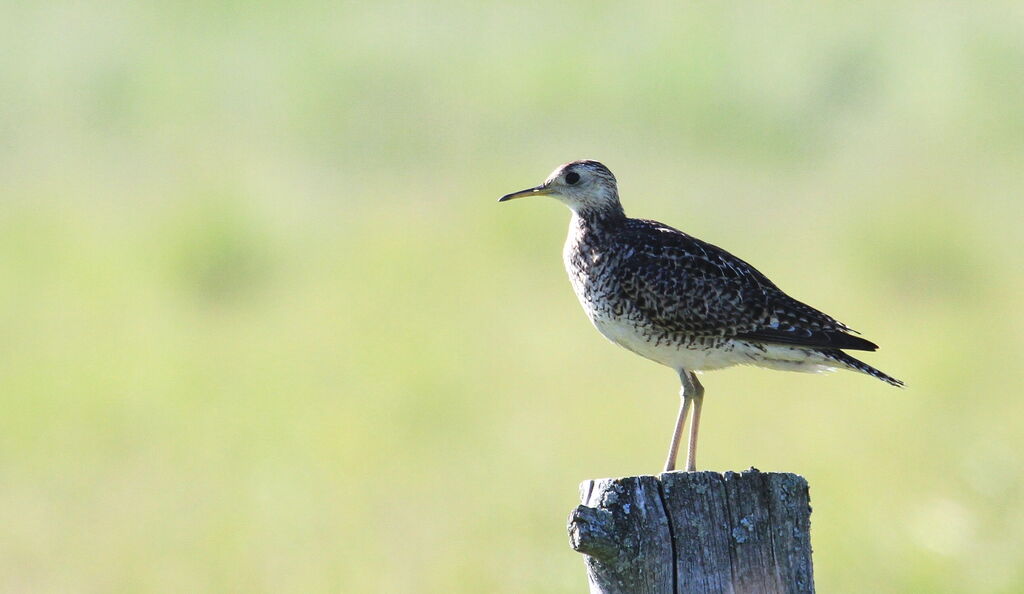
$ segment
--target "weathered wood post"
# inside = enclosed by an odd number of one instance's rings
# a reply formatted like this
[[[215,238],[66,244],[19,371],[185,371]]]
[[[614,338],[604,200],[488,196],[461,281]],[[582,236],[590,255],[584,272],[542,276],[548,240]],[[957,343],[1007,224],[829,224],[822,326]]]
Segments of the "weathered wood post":
[[[809,525],[810,513],[808,482],[801,476],[787,473],[764,473],[752,468],[743,472],[672,472],[659,475],[593,480],[581,483],[581,504],[570,514],[568,528],[572,549],[584,554],[591,592],[605,594],[661,593],[667,594],[716,593],[749,594],[814,593]]]

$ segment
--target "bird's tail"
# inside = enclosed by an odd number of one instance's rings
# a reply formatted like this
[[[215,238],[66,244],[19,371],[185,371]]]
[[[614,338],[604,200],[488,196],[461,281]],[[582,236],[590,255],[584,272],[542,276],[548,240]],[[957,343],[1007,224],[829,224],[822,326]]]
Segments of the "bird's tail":
[[[905,387],[902,381],[890,376],[879,370],[839,350],[828,349],[820,351],[824,356],[853,370],[859,371],[883,381],[897,387]]]

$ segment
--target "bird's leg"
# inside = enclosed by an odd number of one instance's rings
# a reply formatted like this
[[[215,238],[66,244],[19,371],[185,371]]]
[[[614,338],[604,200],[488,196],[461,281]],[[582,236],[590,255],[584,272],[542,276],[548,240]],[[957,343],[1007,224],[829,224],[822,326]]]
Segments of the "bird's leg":
[[[681,393],[681,403],[673,435],[670,446],[665,468],[665,472],[675,471],[676,461],[684,425],[691,405],[691,398],[687,395]]]
[[[672,435],[672,443],[669,444],[669,459],[665,464],[665,472],[671,472],[676,469],[676,457],[679,453],[679,442],[683,435],[683,427],[686,423],[686,416],[690,410],[690,405],[692,401],[692,390],[687,388],[689,381],[687,377],[690,372],[683,371],[678,374],[683,382],[683,387],[679,391],[679,417],[676,418],[676,430]]]
[[[695,375],[691,372],[684,372],[680,375],[689,379],[689,386],[687,386],[687,381],[684,379],[684,391],[687,387],[693,402],[693,415],[690,424],[686,472],[691,472],[696,471],[696,451],[700,417],[704,392],[704,388]]]

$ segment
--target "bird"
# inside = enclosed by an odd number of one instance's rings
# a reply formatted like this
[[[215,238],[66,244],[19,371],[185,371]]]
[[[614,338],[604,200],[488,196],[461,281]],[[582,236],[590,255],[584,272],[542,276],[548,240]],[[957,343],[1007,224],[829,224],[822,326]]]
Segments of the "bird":
[[[577,298],[592,324],[608,340],[638,355],[673,369],[681,380],[680,404],[664,470],[674,472],[684,426],[691,410],[685,471],[696,471],[697,440],[705,390],[696,373],[745,364],[780,370],[818,372],[845,369],[866,374],[899,388],[905,383],[847,354],[845,350],[874,351],[879,347],[832,317],[787,295],[755,267],[721,248],[657,221],[627,217],[621,204],[615,175],[603,164],[594,160],[577,160],[560,165],[540,185],[501,196],[499,203],[526,197],[550,196],[573,211],[563,252],[564,265]]]

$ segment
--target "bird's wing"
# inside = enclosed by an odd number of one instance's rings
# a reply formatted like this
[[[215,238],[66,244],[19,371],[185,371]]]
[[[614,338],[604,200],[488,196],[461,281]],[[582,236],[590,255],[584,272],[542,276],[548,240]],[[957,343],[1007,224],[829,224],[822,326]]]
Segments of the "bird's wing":
[[[650,221],[637,221],[636,228],[630,230],[630,246],[623,260],[622,292],[651,322],[670,331],[695,336],[730,336],[758,342],[788,344],[818,348],[876,350],[874,343],[846,333],[851,331],[848,327],[827,315],[788,296],[751,265],[722,249],[664,225]]]

